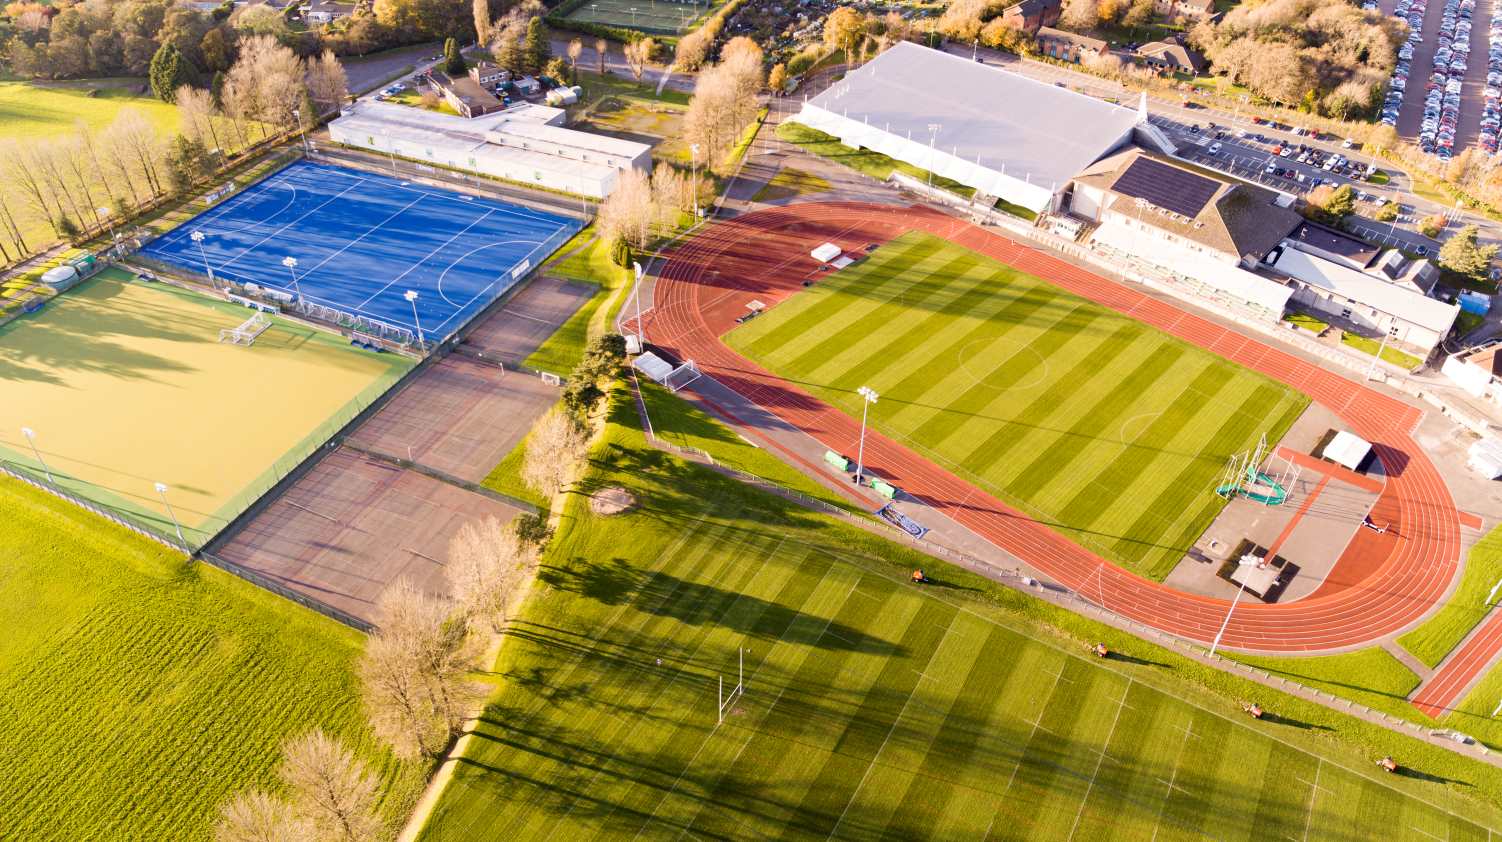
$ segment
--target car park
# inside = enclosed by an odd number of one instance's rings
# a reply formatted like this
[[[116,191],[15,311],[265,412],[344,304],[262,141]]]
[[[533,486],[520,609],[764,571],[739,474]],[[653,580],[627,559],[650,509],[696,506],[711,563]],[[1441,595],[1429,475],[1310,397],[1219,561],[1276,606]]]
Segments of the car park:
[[[1222,148],[1222,144],[1218,142],[1211,144],[1207,149],[1208,154],[1213,156],[1219,154]]]

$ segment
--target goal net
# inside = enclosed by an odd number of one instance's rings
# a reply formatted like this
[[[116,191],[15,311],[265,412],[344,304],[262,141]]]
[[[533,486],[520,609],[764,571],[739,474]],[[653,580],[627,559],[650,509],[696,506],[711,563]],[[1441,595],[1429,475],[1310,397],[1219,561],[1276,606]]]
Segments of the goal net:
[[[688,360],[669,372],[662,382],[671,391],[675,393],[699,378],[701,374],[693,360]]]
[[[248,346],[252,344],[258,336],[271,326],[271,318],[263,312],[257,312],[235,328],[221,329],[219,335],[219,342]]]

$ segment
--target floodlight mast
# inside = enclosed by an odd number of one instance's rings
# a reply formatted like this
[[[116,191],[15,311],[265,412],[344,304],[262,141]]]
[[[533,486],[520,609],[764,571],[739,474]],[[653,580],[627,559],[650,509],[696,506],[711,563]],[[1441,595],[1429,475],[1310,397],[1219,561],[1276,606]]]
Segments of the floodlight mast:
[[[854,481],[858,484],[863,481],[863,470],[864,438],[866,429],[869,406],[878,400],[879,395],[868,386],[860,386],[857,391],[863,400],[863,408],[858,450],[857,470]]]
[[[1243,580],[1228,609],[1226,616],[1209,649],[1209,654],[1213,657],[1230,622],[1235,608],[1242,594],[1246,588],[1246,582]],[[1237,564],[1243,567],[1251,566],[1257,563],[1258,559],[1249,553],[1237,559]]]
[[[53,477],[47,464],[43,458],[35,442],[35,434],[33,429],[29,427],[22,427],[21,431],[28,441],[38,462],[42,467],[45,475],[49,483],[55,484]]]
[[[154,486],[160,497],[173,523],[178,539],[185,549],[187,548],[187,543],[173,509],[166,496],[168,489],[168,485],[157,481]]]
[[[206,253],[202,244],[206,236],[204,232],[200,230],[195,230],[190,233],[190,238],[198,247],[205,270],[205,272],[210,281],[212,286],[217,289],[217,283],[212,268],[207,260]]]
[[[287,256],[282,260],[282,264],[288,268],[292,279],[293,289],[298,298],[301,298],[300,286],[295,272],[298,262],[296,258],[291,256]]]
[[[403,296],[411,305],[414,318],[414,326],[416,327],[419,346],[425,346],[425,338],[421,326],[416,305],[419,295],[417,291],[413,290],[407,290]]]

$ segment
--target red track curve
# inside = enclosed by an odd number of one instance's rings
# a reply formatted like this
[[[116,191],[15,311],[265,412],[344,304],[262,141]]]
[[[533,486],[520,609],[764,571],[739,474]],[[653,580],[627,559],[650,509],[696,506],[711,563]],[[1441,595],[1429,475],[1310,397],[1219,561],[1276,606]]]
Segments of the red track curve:
[[[1390,527],[1387,536],[1362,531],[1337,567],[1339,572],[1307,598],[1286,604],[1241,603],[1225,633],[1223,646],[1264,652],[1311,652],[1365,644],[1405,628],[1438,604],[1457,569],[1460,548],[1458,515],[1446,484],[1410,435],[1422,414],[1416,409],[1247,336],[991,232],[926,208],[844,203],[811,203],[756,212],[708,227],[673,250],[655,286],[655,303],[645,325],[650,341],[681,357],[694,359],[702,371],[779,418],[839,451],[852,449],[858,435],[858,423],[795,386],[745,360],[719,341],[752,296],[772,303],[796,292],[817,265],[808,255],[813,246],[832,240],[848,250],[884,241],[909,230],[923,230],[1030,273],[1296,388],[1333,410],[1357,434],[1372,442],[1388,477],[1377,506]],[[905,491],[1068,587],[1098,595],[1112,611],[1163,630],[1203,642],[1212,639],[1226,616],[1228,601],[1178,591],[1115,566],[885,436],[867,431],[866,458]]]

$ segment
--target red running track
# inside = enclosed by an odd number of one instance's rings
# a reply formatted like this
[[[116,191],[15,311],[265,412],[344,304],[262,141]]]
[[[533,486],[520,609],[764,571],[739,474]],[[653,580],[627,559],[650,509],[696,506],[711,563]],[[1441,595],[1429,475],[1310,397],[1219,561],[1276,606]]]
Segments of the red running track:
[[[854,450],[859,424],[791,383],[741,358],[719,340],[753,297],[771,304],[796,292],[818,268],[808,251],[827,240],[853,251],[915,229],[929,232],[1032,274],[1292,386],[1335,411],[1358,435],[1371,441],[1388,477],[1377,505],[1392,525],[1382,540],[1353,545],[1337,566],[1344,571],[1305,598],[1285,605],[1242,602],[1224,635],[1223,646],[1263,652],[1311,652],[1368,643],[1412,624],[1438,603],[1457,569],[1460,546],[1457,512],[1446,485],[1410,435],[1421,416],[1418,410],[1239,333],[1006,238],[929,209],[849,203],[811,203],[756,212],[706,228],[673,250],[656,286],[654,306],[645,327],[651,342],[699,365],[700,369],[747,399],[837,451]],[[866,459],[905,491],[1070,588],[1087,591],[1116,613],[1193,640],[1211,641],[1226,616],[1228,601],[1178,591],[1115,566],[883,435],[867,432]]]
[[[1437,719],[1458,702],[1461,696],[1487,669],[1502,650],[1502,613],[1495,613],[1486,620],[1475,634],[1447,658],[1443,665],[1419,690],[1412,698],[1412,704],[1424,714]]]

